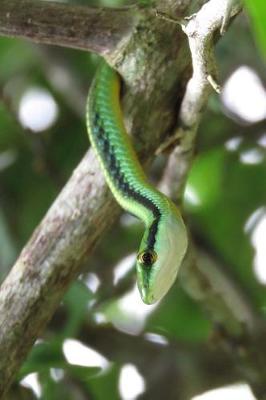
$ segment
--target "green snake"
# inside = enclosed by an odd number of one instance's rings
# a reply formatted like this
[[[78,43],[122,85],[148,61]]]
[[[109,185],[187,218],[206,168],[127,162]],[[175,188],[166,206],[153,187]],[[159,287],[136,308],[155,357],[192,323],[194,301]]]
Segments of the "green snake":
[[[147,179],[137,157],[125,128],[120,103],[120,78],[117,72],[109,66],[106,62],[102,62],[95,75],[88,98],[86,117],[89,136],[92,146],[95,150],[99,160],[108,185],[118,203],[127,211],[137,217],[144,222],[145,229],[136,260],[137,282],[141,297],[144,303],[151,304],[161,299],[168,291],[174,282],[187,248],[187,232],[181,216],[173,202],[150,184]]]

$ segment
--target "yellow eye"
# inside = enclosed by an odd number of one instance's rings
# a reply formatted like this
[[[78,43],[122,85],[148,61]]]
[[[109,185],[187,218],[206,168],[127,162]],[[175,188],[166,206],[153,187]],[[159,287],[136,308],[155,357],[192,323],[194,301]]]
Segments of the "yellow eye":
[[[139,263],[145,266],[150,266],[155,263],[155,262],[157,259],[157,255],[155,251],[151,250],[144,250],[144,251],[138,254],[137,259]]]

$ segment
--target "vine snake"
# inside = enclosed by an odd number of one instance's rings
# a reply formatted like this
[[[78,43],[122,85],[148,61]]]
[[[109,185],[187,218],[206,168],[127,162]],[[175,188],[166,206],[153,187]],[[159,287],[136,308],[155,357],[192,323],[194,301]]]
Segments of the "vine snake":
[[[86,118],[88,132],[91,144],[97,155],[108,185],[118,203],[127,211],[137,217],[144,222],[145,229],[136,260],[137,282],[141,297],[144,303],[151,304],[161,299],[168,291],[176,279],[177,273],[187,248],[187,232],[181,216],[174,203],[149,183],[134,150],[124,125],[120,102],[120,78],[117,72],[104,61],[98,69],[90,89],[87,105]]]

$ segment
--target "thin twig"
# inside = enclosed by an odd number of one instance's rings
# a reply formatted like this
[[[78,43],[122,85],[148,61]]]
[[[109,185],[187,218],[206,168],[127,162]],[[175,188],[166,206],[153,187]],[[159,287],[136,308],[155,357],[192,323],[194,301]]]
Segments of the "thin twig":
[[[243,378],[249,382],[255,394],[261,399],[265,399],[266,388],[265,381],[266,362],[265,351],[261,351],[263,338],[266,330],[264,322],[256,313],[244,294],[236,284],[210,256],[197,249],[193,257],[193,249],[188,255],[186,262],[180,273],[182,285],[193,298],[202,304],[209,313],[213,321],[222,327],[221,332],[221,338],[227,349],[233,354],[236,365],[240,365]],[[225,28],[233,17],[241,10],[241,2],[234,0],[209,0],[198,13],[190,17],[183,28],[188,38],[191,53],[193,68],[193,74],[187,86],[180,111],[178,128],[176,133],[179,143],[169,159],[161,185],[162,189],[171,196],[179,200],[182,195],[184,186],[191,163],[196,135],[202,114],[206,106],[212,88],[219,89],[214,53],[214,35],[221,30],[223,34]]]
[[[167,192],[171,196],[179,200],[182,195],[184,186],[187,176],[193,155],[194,149],[195,138],[202,115],[205,109],[212,89],[219,93],[220,87],[217,81],[217,71],[214,53],[214,35],[223,26],[228,24],[228,21],[241,11],[242,7],[240,2],[235,0],[232,6],[232,0],[211,0],[201,7],[199,12],[187,18],[187,22],[183,25],[183,29],[187,36],[191,54],[193,70],[192,76],[188,83],[184,97],[181,106],[179,116],[178,126],[175,134],[158,149],[158,153],[164,151],[167,147],[171,146],[177,141],[178,145],[174,150],[169,159],[161,186],[163,191]],[[179,166],[178,172],[175,166],[177,162]],[[174,188],[174,191],[169,192],[169,187]]]

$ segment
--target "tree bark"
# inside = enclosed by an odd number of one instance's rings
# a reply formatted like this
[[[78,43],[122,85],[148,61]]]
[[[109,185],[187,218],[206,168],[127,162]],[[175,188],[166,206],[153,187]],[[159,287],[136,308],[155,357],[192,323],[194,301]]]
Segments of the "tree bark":
[[[176,122],[177,112],[190,71],[190,58],[185,35],[179,26],[158,17],[154,11],[144,9],[131,30],[122,23],[122,29],[110,31],[109,19],[119,25],[120,11],[93,11],[89,9],[45,2],[23,1],[24,9],[20,6],[21,1],[5,1],[1,3],[0,32],[11,35],[31,38],[39,42],[73,46],[98,51],[106,57],[112,65],[116,66],[123,78],[124,88],[123,106],[127,125],[134,138],[137,137],[137,149],[142,160],[150,160],[158,144],[172,129]],[[81,262],[92,250],[105,231],[119,214],[119,209],[106,186],[103,177],[93,153],[89,151],[80,164],[20,255],[15,265],[0,288],[0,354],[9,356],[0,358],[0,397],[4,395],[28,352],[51,317],[70,284],[80,271]],[[85,28],[86,22],[104,15],[102,35],[98,30],[98,36],[88,36],[88,32]],[[131,11],[124,11],[131,21]],[[120,41],[123,31],[123,47]],[[109,36],[108,42],[102,39]]]
[[[73,6],[66,4],[53,2],[28,0],[1,0],[0,11],[0,34],[10,37],[14,37],[25,38],[38,43],[57,45],[96,52],[100,54],[105,54],[119,49],[120,42],[125,40],[130,33],[136,22],[137,18],[137,10],[135,7],[115,9],[109,8],[93,8],[82,6]]]

